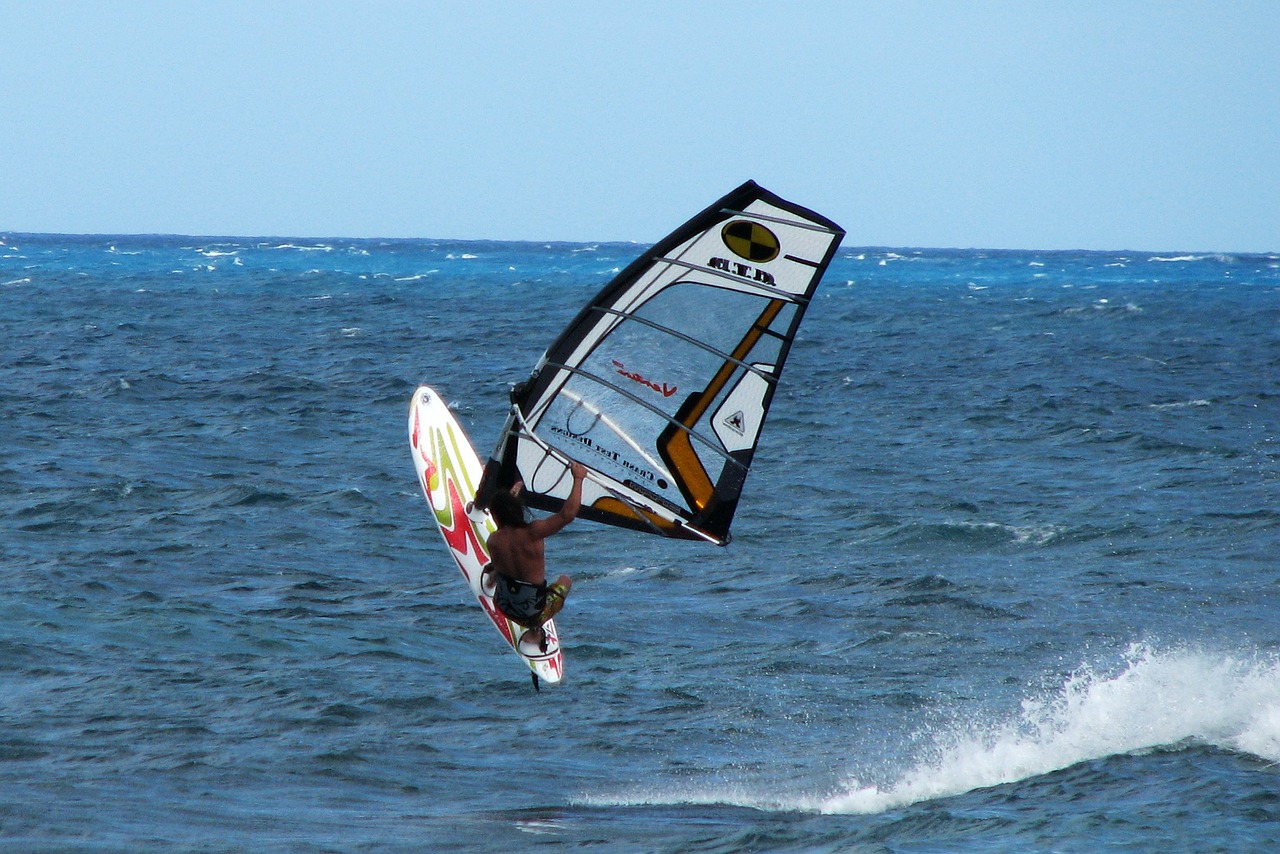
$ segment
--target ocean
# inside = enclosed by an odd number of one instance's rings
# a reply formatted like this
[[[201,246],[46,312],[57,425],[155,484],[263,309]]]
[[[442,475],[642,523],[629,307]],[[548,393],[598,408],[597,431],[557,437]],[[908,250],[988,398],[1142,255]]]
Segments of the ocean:
[[[644,249],[640,245],[395,240],[0,235],[0,851],[483,851],[536,848],[689,852],[790,851],[1276,851],[1280,838],[1280,255],[940,250],[844,246],[828,271],[794,345],[727,548],[667,540],[579,521],[548,542],[549,568],[577,581],[559,624],[566,651],[566,684],[540,692],[475,605],[435,529],[415,479],[404,422],[410,393],[423,382],[444,394],[483,457],[498,437],[509,391],[585,301]]]

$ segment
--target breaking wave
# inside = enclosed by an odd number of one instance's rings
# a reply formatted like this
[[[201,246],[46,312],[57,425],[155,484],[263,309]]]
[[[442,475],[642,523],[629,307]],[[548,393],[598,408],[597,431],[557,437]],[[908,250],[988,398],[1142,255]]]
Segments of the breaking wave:
[[[1203,744],[1280,762],[1280,662],[1251,660],[1191,651],[1159,653],[1146,646],[1134,646],[1126,654],[1123,668],[1111,675],[1085,666],[1047,696],[1025,699],[1017,716],[992,724],[971,724],[935,734],[929,756],[885,785],[869,785],[850,779],[846,790],[817,804],[826,813],[869,813],[1027,779],[1096,759],[1188,743]]]
[[[882,783],[850,777],[836,792],[806,797],[760,791],[757,786],[725,784],[702,788],[685,786],[676,791],[636,793],[620,798],[585,798],[586,803],[619,805],[722,804],[758,809],[836,814],[870,814],[1033,778],[1094,760],[1160,749],[1207,746],[1280,762],[1280,660],[1241,657],[1186,650],[1159,652],[1144,644],[1128,648],[1119,667],[1108,673],[1089,665],[1079,668],[1054,689],[1024,699],[1018,712],[1005,719],[956,723],[919,735],[924,748],[905,768],[886,768],[876,773]]]

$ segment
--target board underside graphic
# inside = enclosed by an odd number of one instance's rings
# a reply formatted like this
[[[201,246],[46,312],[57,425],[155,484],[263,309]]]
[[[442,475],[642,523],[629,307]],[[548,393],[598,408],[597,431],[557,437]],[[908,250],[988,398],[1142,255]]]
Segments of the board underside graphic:
[[[545,624],[548,640],[547,652],[520,645],[519,639],[525,628],[507,619],[497,608],[488,590],[482,588],[483,570],[490,560],[486,541],[496,525],[488,513],[474,509],[468,515],[467,508],[473,505],[482,470],[477,454],[444,402],[431,388],[422,385],[411,398],[408,423],[411,449],[419,482],[444,541],[474,596],[499,633],[542,682],[555,685],[563,679],[563,655],[554,621]]]
[[[625,269],[586,306],[545,353],[528,380],[513,391],[511,414],[485,471],[481,500],[521,479],[529,506],[555,512],[573,488],[568,465],[575,459],[591,469],[583,490],[581,518],[665,536],[725,543],[782,368],[806,308],[844,233],[831,221],[748,182],[691,219]]]

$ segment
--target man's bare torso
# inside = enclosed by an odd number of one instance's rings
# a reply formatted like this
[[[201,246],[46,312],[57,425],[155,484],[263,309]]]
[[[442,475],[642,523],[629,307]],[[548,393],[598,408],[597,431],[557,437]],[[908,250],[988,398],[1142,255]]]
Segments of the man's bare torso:
[[[489,538],[488,545],[494,569],[503,575],[533,584],[545,584],[545,548],[544,541],[533,536],[528,528],[502,528],[492,533]]]

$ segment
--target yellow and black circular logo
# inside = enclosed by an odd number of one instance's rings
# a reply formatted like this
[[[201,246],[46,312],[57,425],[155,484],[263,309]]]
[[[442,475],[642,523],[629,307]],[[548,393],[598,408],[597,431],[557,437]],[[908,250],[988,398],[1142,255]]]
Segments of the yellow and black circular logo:
[[[774,259],[779,253],[779,240],[769,229],[758,223],[742,220],[728,222],[722,229],[722,240],[733,253],[754,263],[763,263]]]

